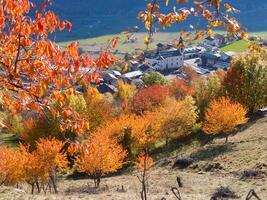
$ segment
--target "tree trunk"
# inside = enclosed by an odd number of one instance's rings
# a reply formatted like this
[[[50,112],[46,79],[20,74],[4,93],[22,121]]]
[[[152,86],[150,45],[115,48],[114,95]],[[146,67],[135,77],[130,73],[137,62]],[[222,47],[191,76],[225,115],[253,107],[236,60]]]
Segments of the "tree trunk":
[[[55,193],[58,193],[56,182],[55,177],[55,175],[51,175],[50,177],[53,188]]]
[[[228,139],[229,135],[227,134],[226,133],[226,137],[225,140],[226,138],[225,143],[227,144],[228,143]]]
[[[31,194],[34,194],[34,184],[35,183],[31,184]]]
[[[167,136],[166,139],[165,143],[168,148],[169,145],[169,138]]]
[[[36,182],[37,190],[39,194],[41,192],[41,188],[39,182]]]
[[[100,184],[100,178],[98,177],[96,178],[94,178],[94,182],[95,188],[99,188]]]

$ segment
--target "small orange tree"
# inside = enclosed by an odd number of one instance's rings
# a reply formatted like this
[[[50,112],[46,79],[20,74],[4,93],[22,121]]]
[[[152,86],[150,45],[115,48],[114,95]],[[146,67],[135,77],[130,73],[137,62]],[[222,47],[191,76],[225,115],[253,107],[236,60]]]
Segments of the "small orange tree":
[[[32,153],[36,158],[35,162],[36,161],[39,165],[40,168],[42,172],[41,177],[44,183],[48,183],[49,179],[51,182],[55,193],[59,192],[58,191],[57,188],[56,179],[56,175],[57,171],[65,171],[67,168],[68,163],[66,154],[61,152],[63,148],[64,144],[63,142],[53,138],[51,139],[40,139],[37,141],[36,150]]]
[[[133,114],[128,113],[126,114],[122,114],[119,116],[110,120],[107,124],[100,129],[97,131],[99,131],[103,134],[108,135],[113,139],[117,141],[126,151],[127,149],[128,155],[127,153],[128,158],[130,158],[134,155],[132,155],[133,139],[133,124],[134,126],[136,119],[137,121],[137,116]]]
[[[228,141],[228,137],[232,132],[237,125],[239,125],[243,124],[247,122],[247,118],[246,117],[247,111],[241,104],[233,102],[227,97],[222,97],[217,100],[213,101],[207,110],[205,114],[205,119],[203,127],[203,130],[208,134],[215,134],[222,131],[226,134],[226,144]]]
[[[55,192],[57,193],[56,178],[56,173],[59,171],[64,171],[67,167],[67,159],[65,154],[61,153],[64,143],[55,139],[41,139],[37,141],[36,149],[30,153],[29,146],[20,145],[19,150],[15,150],[11,148],[4,147],[0,148],[0,184],[10,185],[14,186],[26,182],[32,186],[32,194],[34,190],[35,185],[40,193],[42,185],[43,187],[51,182]]]
[[[116,141],[112,139],[107,135],[97,132],[99,133],[94,133],[92,137],[87,141],[86,141],[84,146],[80,148],[80,154],[75,156],[75,166],[78,172],[84,172],[92,176],[93,180],[94,178],[95,187],[98,188],[100,184],[100,180],[102,176],[116,171],[124,165],[127,153]]]
[[[143,200],[147,200],[148,180],[148,174],[149,170],[153,167],[153,159],[149,156],[147,152],[143,153],[140,153],[135,164],[135,168],[140,172],[141,176],[137,176],[139,181],[141,182],[142,189],[141,190],[141,199]]]
[[[3,185],[14,186],[24,182],[24,169],[23,167],[26,163],[25,157],[18,152],[13,149],[6,147],[1,147],[0,150],[0,185],[5,184]]]
[[[40,164],[37,156],[29,151],[30,147],[31,146],[25,146],[21,145],[20,148],[20,154],[24,156],[26,159],[26,163],[28,163],[24,165],[24,170],[25,182],[27,182],[31,187],[31,193],[34,194],[35,185],[37,188],[39,194],[41,191],[41,184],[47,183],[47,178],[45,175],[45,173]]]

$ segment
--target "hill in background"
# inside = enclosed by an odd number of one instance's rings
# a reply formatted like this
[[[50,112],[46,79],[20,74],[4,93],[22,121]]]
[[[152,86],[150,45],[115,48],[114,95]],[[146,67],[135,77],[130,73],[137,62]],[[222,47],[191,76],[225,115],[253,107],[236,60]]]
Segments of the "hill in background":
[[[144,0],[114,0],[110,1],[104,0],[79,0],[75,1],[71,0],[54,0],[52,7],[61,18],[70,20],[73,24],[73,29],[71,33],[58,33],[56,40],[61,41],[66,41],[86,38],[90,38],[103,35],[118,33],[128,28],[139,24],[138,20],[136,19],[137,13],[145,7],[147,2]],[[266,21],[267,13],[267,1],[263,0],[233,0],[235,1],[230,1],[233,6],[242,11],[234,16],[252,32],[259,31],[267,31],[267,19]],[[183,25],[185,29],[190,24],[202,26],[204,22],[200,20],[192,19],[185,24],[173,27],[172,29],[167,29],[167,31],[178,31]]]

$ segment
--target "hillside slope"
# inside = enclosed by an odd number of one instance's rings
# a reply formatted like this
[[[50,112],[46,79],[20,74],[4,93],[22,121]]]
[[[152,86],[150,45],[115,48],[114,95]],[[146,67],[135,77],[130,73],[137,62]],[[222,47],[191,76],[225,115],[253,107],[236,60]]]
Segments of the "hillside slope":
[[[61,33],[57,35],[57,40],[62,41],[93,37],[110,34],[118,33],[128,28],[140,24],[136,18],[138,12],[144,8],[147,2],[144,0],[114,0],[110,1],[102,0],[80,0],[76,1],[70,0],[54,0],[51,8],[55,10],[62,18],[71,20],[73,23],[73,31],[70,33]],[[267,15],[266,11],[267,7],[267,1],[261,0],[228,0],[238,9],[242,11],[240,13],[235,15],[240,21],[243,24],[252,32],[259,31],[266,31],[267,24],[267,20],[264,20]],[[187,28],[190,22],[195,25],[197,24],[200,26],[203,24],[201,20],[196,20],[186,23]],[[168,30],[169,31],[176,31],[182,27],[180,25]]]
[[[182,145],[177,144],[176,150],[157,156],[162,158],[156,162],[160,164],[151,171],[149,185],[149,199],[153,199],[158,200],[164,197],[168,200],[175,199],[170,190],[171,187],[176,186],[176,177],[178,176],[182,179],[183,186],[181,189],[182,200],[208,200],[216,189],[221,186],[228,187],[240,197],[239,199],[244,199],[250,189],[254,189],[263,200],[267,198],[267,136],[267,116],[259,119],[254,120],[243,127],[241,131],[229,138],[230,144],[224,145],[224,139],[215,139],[203,146],[197,140],[193,140]],[[32,196],[25,194],[25,190],[16,190],[4,187],[0,187],[0,199],[6,199],[57,200],[65,199],[110,200],[124,200],[126,199],[139,200],[139,184],[135,174],[126,174],[103,179],[103,184],[99,190],[92,189],[93,184],[93,180],[65,180],[60,182],[60,195],[42,195]],[[177,156],[190,157],[196,161],[188,168],[182,170],[172,169],[172,164]],[[254,170],[251,172],[258,172],[257,177],[247,177],[241,179],[245,170]],[[126,191],[120,191],[122,184]]]

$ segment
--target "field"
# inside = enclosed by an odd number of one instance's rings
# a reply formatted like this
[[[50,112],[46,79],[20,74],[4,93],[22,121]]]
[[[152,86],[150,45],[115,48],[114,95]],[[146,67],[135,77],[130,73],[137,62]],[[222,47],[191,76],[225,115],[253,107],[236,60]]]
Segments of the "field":
[[[250,189],[254,189],[262,200],[267,199],[267,176],[266,178],[267,170],[267,137],[266,133],[267,127],[267,115],[266,117],[254,119],[242,128],[242,130],[235,135],[229,138],[229,144],[224,144],[224,139],[218,138],[208,142],[200,141],[194,138],[184,143],[174,143],[169,150],[163,154],[159,153],[154,154],[157,165],[150,173],[149,188],[149,199],[158,200],[164,197],[168,200],[172,200],[176,199],[173,195],[170,189],[177,186],[176,177],[180,176],[183,186],[180,190],[183,200],[208,200],[216,189],[221,186],[228,187],[240,197],[239,199],[244,199]],[[60,191],[59,195],[46,194],[32,196],[25,193],[29,191],[26,186],[21,189],[13,189],[6,187],[0,187],[0,200],[7,200],[19,199],[44,200],[82,199],[93,200],[123,200],[128,199],[135,200],[139,200],[139,184],[134,172],[129,172],[124,174],[103,179],[101,188],[97,190],[93,188],[93,181],[89,179],[80,179],[76,180],[70,179],[65,179],[61,180],[59,185]],[[172,164],[177,156],[190,157],[196,161],[188,168],[183,170],[172,168]],[[257,177],[248,177],[241,179],[244,170],[255,170],[263,173]],[[123,184],[124,190],[120,190]]]
[[[126,42],[125,37],[126,36],[121,34],[115,35],[117,34],[106,35],[98,37],[85,39],[78,40],[81,49],[85,51],[99,51],[102,49],[106,48],[108,41],[113,38],[118,36],[121,38],[119,43],[117,47],[116,46],[117,53],[123,53],[121,54],[130,53],[137,49],[144,50],[148,47],[144,44],[144,40],[146,36],[146,33],[137,33],[132,37],[136,38],[135,42]],[[153,41],[149,46],[150,50],[155,48],[157,43],[161,42],[163,43],[167,43],[179,38],[179,34],[175,33],[159,33],[154,35],[153,40]],[[70,43],[71,41],[67,42],[58,43],[63,47]]]
[[[144,45],[144,41],[146,34],[147,33],[137,33],[132,37],[136,37],[136,41],[131,43],[132,42],[126,42],[125,37],[125,35],[120,35],[122,34],[116,35],[117,34],[106,35],[98,37],[78,40],[80,47],[83,51],[89,51],[96,52],[96,53],[102,49],[105,49],[107,45],[108,40],[112,39],[114,37],[119,36],[121,39],[118,45],[114,51],[114,53],[123,55],[126,53],[131,53],[136,50],[140,50],[143,51],[147,48],[145,44]],[[169,43],[173,41],[174,40],[179,38],[179,33],[169,32],[162,32],[160,33],[156,33],[153,37],[153,42],[149,45],[149,49],[153,49],[155,48],[157,43],[161,42],[162,43]],[[237,53],[241,53],[247,50],[249,44],[245,41],[238,41],[234,43],[221,48],[221,50],[226,52],[228,51],[232,51]],[[263,38],[267,38],[267,32],[252,32],[254,33],[250,33],[250,35],[255,35],[259,36]],[[61,46],[66,47],[71,41],[67,42],[63,42],[59,43]],[[223,32],[217,32],[220,33],[225,33]]]
[[[246,41],[245,41],[242,40],[238,41],[224,47],[220,48],[221,51],[226,52],[233,51],[231,52],[240,53],[247,51],[248,47],[248,42]]]

